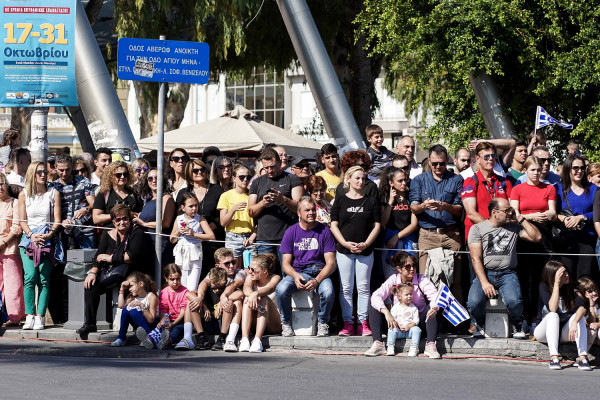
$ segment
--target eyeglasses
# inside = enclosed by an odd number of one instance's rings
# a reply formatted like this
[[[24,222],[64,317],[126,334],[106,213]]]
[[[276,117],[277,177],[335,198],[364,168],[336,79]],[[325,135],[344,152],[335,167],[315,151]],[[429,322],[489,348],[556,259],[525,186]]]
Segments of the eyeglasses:
[[[129,217],[128,216],[124,216],[122,217],[117,217],[113,219],[113,221],[114,223],[127,222],[129,221]]]
[[[84,168],[80,169],[75,169],[73,172],[77,175],[83,175],[86,171],[86,169]]]
[[[136,170],[137,173],[142,173],[150,169],[147,167],[140,167],[136,168]]]
[[[496,210],[503,212],[507,215],[514,213],[515,211],[512,207],[508,207],[505,209],[496,208]]]
[[[220,165],[217,167],[221,170],[227,169],[231,169],[232,167],[231,163],[226,165]]]
[[[250,175],[238,175],[237,178],[243,181],[246,180],[250,180],[252,176]]]
[[[151,182],[158,181],[158,177],[156,176],[148,176],[147,179],[148,182]]]
[[[176,163],[182,162],[184,163],[190,160],[189,159],[189,158],[185,156],[173,156],[172,158],[171,156],[171,161],[175,162]]]
[[[125,172],[121,173],[116,173],[114,174],[117,179],[127,178],[129,175],[129,173],[128,172]]]
[[[574,171],[583,171],[585,170],[585,166],[573,166],[570,168]]]
[[[483,159],[486,161],[489,161],[491,159],[495,160],[497,158],[497,154],[493,153],[489,154],[487,154],[483,155]]]
[[[221,264],[228,267],[231,265],[236,265],[237,261],[237,260],[234,259],[234,260],[223,262]]]
[[[40,176],[44,175],[48,175],[48,171],[46,170],[36,170],[36,175]]]
[[[446,166],[446,162],[430,162],[430,165],[433,167],[442,167]]]
[[[417,268],[417,264],[415,263],[408,263],[410,264],[406,264],[401,268],[404,268],[408,270],[409,269],[415,269]]]
[[[206,172],[206,168],[202,167],[200,168],[196,168],[192,169],[193,174],[197,174],[202,173],[202,174]]]
[[[538,157],[538,159],[542,165],[546,163],[547,162],[551,164],[553,160],[553,158],[549,157],[551,158],[542,158]]]
[[[224,286],[212,286],[209,288],[213,291],[223,291],[226,287],[226,285],[222,285]]]

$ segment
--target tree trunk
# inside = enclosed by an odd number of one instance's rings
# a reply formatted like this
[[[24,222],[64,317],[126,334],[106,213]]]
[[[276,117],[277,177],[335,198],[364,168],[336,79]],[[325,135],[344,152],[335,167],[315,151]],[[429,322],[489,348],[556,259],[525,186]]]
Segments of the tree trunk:
[[[158,134],[158,86],[153,83],[134,81],[134,86],[138,105],[140,109],[140,134],[141,138],[152,136]],[[190,95],[191,84],[173,83],[168,85],[164,111],[165,119],[165,132],[179,128],[184,116],[185,109]]]

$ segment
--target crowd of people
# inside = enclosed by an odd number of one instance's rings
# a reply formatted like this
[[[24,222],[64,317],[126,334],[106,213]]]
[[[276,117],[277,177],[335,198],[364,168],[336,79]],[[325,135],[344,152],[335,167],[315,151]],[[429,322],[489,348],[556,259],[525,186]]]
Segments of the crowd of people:
[[[427,158],[417,164],[414,138],[403,135],[393,152],[383,146],[383,130],[372,124],[365,129],[369,147],[340,154],[334,144],[323,145],[315,166],[308,158],[290,157],[282,146],[267,145],[254,163],[236,161],[210,146],[196,159],[180,147],[168,154],[166,171],[159,171],[143,158],[129,164],[115,159],[107,147],[73,157],[62,153],[47,162],[34,162],[12,129],[5,132],[0,154],[5,170],[0,176],[0,288],[9,319],[6,324],[34,330],[44,329],[47,307],[55,324],[66,322],[66,253],[72,249],[98,249],[85,278],[85,323],[77,332],[84,338],[95,330],[100,296],[118,287],[118,307],[122,310],[119,336],[112,346],[125,345],[128,325],[147,349],[162,348],[261,352],[263,334],[294,335],[292,297],[298,291],[312,292],[319,298],[317,337],[331,334],[372,336],[373,343],[366,356],[395,355],[396,339],[411,339],[409,356],[419,355],[421,334],[426,337],[424,355],[440,359],[436,343],[440,330],[485,337],[485,303],[500,296],[507,307],[513,339],[525,339],[528,334],[549,345],[550,369],[560,369],[558,343],[576,342],[579,369],[590,370],[586,352],[598,339],[598,260],[592,256],[600,246],[600,164],[590,163],[572,140],[567,158],[558,166],[540,134],[528,141],[505,139],[476,140],[455,152],[453,170],[446,147],[438,144],[430,147]],[[435,300],[441,283],[448,286],[458,301],[468,307],[471,319],[455,328],[444,321]],[[148,250],[161,241],[161,265],[166,266],[160,283],[152,280],[156,255]],[[158,199],[159,174],[163,174],[162,199]],[[162,221],[156,221],[157,204],[162,206]],[[158,223],[166,235],[153,234]],[[560,175],[550,171],[560,166]]]

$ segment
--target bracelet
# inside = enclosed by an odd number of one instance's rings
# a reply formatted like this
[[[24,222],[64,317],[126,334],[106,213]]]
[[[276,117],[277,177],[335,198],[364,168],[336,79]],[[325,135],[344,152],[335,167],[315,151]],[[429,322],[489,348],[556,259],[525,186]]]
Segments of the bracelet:
[[[85,274],[88,275],[93,274],[97,276],[97,273],[92,271],[89,271]]]
[[[29,238],[31,238],[32,233],[31,229],[27,234],[26,232],[26,236]]]
[[[518,223],[521,224],[526,221],[526,218],[525,217],[521,217],[523,218],[519,220]]]

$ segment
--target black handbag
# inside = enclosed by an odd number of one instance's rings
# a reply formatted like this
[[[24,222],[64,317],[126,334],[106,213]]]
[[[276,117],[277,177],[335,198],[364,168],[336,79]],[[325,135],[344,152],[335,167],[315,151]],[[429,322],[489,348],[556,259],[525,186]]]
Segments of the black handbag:
[[[124,257],[128,244],[130,231],[122,242],[118,243],[112,257],[113,262],[109,264],[102,261],[100,266],[99,264],[100,272],[99,282],[104,286],[108,288],[115,286],[126,280],[129,268],[129,264],[124,262]]]

